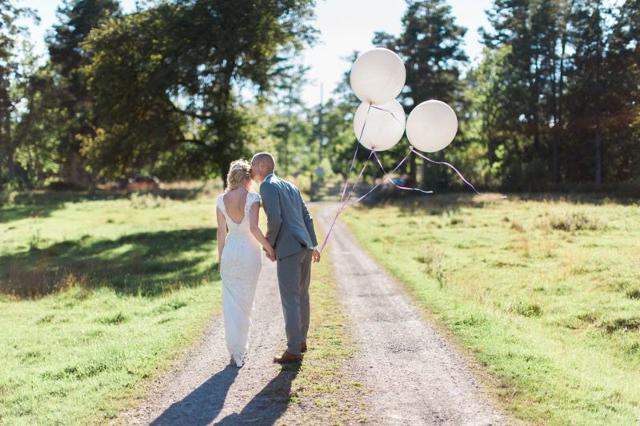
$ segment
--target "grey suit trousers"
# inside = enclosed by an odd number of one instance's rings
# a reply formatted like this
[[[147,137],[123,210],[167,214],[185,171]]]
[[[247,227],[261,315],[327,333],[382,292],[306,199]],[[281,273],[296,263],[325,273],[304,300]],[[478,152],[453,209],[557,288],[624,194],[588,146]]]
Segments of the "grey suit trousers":
[[[310,318],[310,308],[309,293],[312,251],[304,247],[301,251],[277,261],[277,271],[281,301],[283,310],[287,340],[287,351],[297,355],[301,354],[301,342],[306,342]]]

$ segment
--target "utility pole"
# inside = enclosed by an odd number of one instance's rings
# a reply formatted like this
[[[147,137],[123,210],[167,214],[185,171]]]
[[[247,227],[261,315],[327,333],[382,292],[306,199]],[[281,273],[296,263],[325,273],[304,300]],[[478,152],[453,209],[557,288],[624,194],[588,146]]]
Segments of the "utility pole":
[[[318,141],[318,163],[316,168],[311,173],[311,198],[317,201],[320,188],[322,184],[324,174],[320,164],[321,164],[322,160],[323,140],[324,136],[323,129],[323,83],[320,83],[320,101],[318,111],[317,133]]]
[[[319,161],[318,165],[319,167],[322,160],[323,136],[323,82],[320,85],[320,103],[319,107],[318,128],[319,143],[318,156]]]

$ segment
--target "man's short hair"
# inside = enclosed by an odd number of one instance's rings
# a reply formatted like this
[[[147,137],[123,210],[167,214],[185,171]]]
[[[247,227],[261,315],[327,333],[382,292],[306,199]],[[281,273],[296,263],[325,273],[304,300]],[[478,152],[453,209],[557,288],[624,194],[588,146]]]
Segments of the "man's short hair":
[[[254,163],[265,164],[272,172],[275,168],[275,161],[273,155],[268,152],[260,152],[256,154],[255,154],[252,159],[252,163]]]

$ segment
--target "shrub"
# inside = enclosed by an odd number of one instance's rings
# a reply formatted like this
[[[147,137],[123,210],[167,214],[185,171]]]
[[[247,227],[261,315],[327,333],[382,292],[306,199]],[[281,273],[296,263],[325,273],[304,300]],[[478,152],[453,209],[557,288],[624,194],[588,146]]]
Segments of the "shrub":
[[[545,223],[542,225],[552,229],[569,232],[588,230],[594,231],[595,230],[604,229],[605,227],[600,224],[597,220],[589,218],[589,217],[582,213],[574,213],[561,217],[552,217]]]

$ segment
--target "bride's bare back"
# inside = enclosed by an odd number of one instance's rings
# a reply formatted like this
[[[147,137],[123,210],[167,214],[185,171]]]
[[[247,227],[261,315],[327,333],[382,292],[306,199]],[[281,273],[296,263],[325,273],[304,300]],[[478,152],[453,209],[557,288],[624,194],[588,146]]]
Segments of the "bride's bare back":
[[[237,224],[240,224],[244,219],[245,212],[245,208],[248,192],[245,188],[237,188],[226,193],[223,197],[224,206],[228,216]]]

